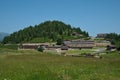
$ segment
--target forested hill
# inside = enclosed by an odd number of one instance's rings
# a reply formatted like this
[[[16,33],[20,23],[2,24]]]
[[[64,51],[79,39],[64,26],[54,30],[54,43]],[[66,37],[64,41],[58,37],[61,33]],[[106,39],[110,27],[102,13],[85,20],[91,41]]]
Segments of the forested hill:
[[[29,27],[22,29],[24,30],[20,30],[16,32],[15,32],[4,38],[3,42],[4,44],[9,43],[17,43],[32,42],[53,42],[60,38],[65,40],[66,39],[70,40],[69,39],[84,37],[88,37],[90,35],[85,31],[83,31],[79,28],[73,27],[70,25],[64,23],[60,21],[47,21],[45,22],[44,22],[38,25],[33,26],[29,26]]]

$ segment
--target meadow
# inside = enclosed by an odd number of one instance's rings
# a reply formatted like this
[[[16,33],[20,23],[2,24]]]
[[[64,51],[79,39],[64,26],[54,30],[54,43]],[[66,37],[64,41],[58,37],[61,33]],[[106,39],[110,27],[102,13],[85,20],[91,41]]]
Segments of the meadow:
[[[52,54],[47,53],[43,53],[33,50],[18,50],[4,49],[0,49],[0,80],[120,80],[120,54],[117,53],[119,52],[115,52],[108,54],[103,55],[103,58],[101,59],[94,58],[80,57],[63,56]]]

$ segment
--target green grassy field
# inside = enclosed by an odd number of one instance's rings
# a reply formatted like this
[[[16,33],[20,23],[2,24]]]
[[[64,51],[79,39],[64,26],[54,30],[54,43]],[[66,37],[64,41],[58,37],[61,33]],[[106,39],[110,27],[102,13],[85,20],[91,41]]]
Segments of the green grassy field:
[[[37,52],[38,51],[30,50],[25,51],[23,50],[16,50],[4,49],[0,49],[0,80],[120,80],[120,54],[116,53],[114,53],[103,55],[103,57],[102,59],[92,58],[78,57],[62,56],[50,54]]]
[[[66,51],[67,54],[80,54],[87,53],[91,53],[95,52],[94,49],[80,49],[82,50],[77,49],[73,50],[75,49]]]

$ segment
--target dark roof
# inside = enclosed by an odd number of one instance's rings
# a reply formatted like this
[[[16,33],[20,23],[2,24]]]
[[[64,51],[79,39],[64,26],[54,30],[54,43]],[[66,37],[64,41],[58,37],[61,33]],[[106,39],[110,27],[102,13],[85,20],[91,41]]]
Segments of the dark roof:
[[[94,44],[94,41],[86,40],[75,40],[71,41],[64,41],[65,44]]]
[[[68,46],[61,46],[61,50],[68,50]]]

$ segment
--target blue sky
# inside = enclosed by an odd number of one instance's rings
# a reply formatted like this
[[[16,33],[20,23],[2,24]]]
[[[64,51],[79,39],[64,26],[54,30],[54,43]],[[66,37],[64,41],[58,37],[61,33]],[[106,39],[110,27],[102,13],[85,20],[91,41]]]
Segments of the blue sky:
[[[11,33],[32,25],[33,26],[42,22],[49,20],[57,20],[65,22],[67,24],[69,24],[76,27],[80,27],[83,30],[88,31],[91,36],[95,36],[98,33],[104,33],[115,32],[120,34],[120,0],[0,0],[0,32],[4,32]]]

